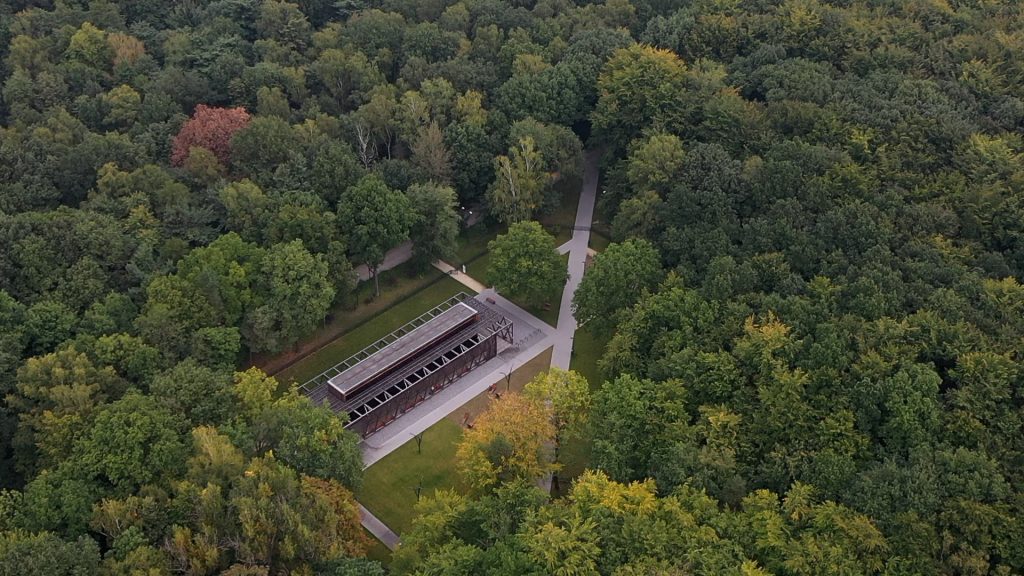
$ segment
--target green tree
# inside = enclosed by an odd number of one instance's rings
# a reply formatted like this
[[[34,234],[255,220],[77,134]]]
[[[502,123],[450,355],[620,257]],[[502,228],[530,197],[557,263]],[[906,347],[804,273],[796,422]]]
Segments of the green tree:
[[[108,335],[101,336],[96,340],[93,350],[98,363],[113,367],[119,375],[136,385],[147,385],[155,372],[162,367],[162,359],[157,349],[144,343],[141,338],[122,333]]]
[[[454,256],[457,246],[457,239],[461,220],[457,210],[458,206],[455,191],[449,187],[431,183],[411,185],[406,191],[414,216],[409,235],[413,245],[413,258],[424,269],[437,259],[449,259]]]
[[[76,438],[83,434],[98,407],[119,397],[126,388],[126,383],[109,367],[96,367],[87,356],[71,346],[57,352],[28,359],[17,372],[16,391],[6,397],[7,404],[19,414],[19,425],[15,443],[19,467],[24,473],[31,474],[43,468],[54,466],[68,456],[68,448]]]
[[[378,272],[379,267],[383,262],[387,251],[408,239],[414,215],[409,199],[405,194],[391,189],[377,176],[371,175],[365,177],[347,191],[338,206],[338,222],[344,235],[348,238],[348,248],[353,256],[366,264],[374,280],[376,295],[380,295]]]
[[[249,242],[259,242],[264,238],[266,233],[265,229],[269,222],[271,201],[258,185],[248,179],[243,179],[239,181],[226,184],[220,191],[218,195],[221,204],[227,212],[226,227],[236,233]]]
[[[133,392],[99,411],[86,434],[75,443],[72,456],[90,476],[103,481],[121,493],[129,493],[144,485],[178,477],[183,470],[188,449],[184,439],[183,423],[156,399]]]
[[[257,246],[244,242],[239,235],[232,232],[221,236],[207,246],[194,249],[178,263],[178,276],[187,280],[204,296],[214,310],[218,311],[217,324],[237,324],[246,310],[250,308],[254,296],[252,287],[255,280],[256,272],[264,256],[264,251]]]
[[[628,240],[620,244],[612,244],[603,252],[595,256],[573,296],[573,313],[579,324],[591,326],[596,333],[609,334],[617,324],[620,311],[631,306],[641,298],[644,292],[654,290],[663,277],[658,251],[646,240]]]
[[[213,369],[200,365],[195,359],[187,358],[170,369],[160,373],[153,380],[150,386],[151,394],[162,401],[171,411],[182,416],[194,426],[205,424],[216,425],[223,423],[234,413],[233,398],[231,391],[231,372],[223,368]]]
[[[412,160],[430,180],[443,184],[448,184],[451,179],[451,156],[445,145],[443,133],[435,121],[420,129],[415,140],[412,145]]]
[[[487,273],[488,282],[496,288],[514,298],[522,298],[530,304],[538,305],[546,301],[564,284],[567,274],[564,263],[555,246],[554,239],[537,222],[514,222],[507,233],[499,236],[488,244],[491,255],[491,261]]]
[[[84,535],[72,542],[65,541],[50,533],[33,534],[19,531],[13,532],[0,532],[0,574],[7,576],[91,576],[97,574],[100,561],[99,547],[93,539]]]
[[[664,454],[673,446],[688,439],[689,433],[684,401],[684,391],[676,382],[658,383],[625,375],[606,382],[595,396],[592,414],[592,428],[601,432],[595,435],[593,450],[593,465],[614,479],[624,482],[655,476]]]
[[[297,157],[301,148],[298,137],[287,121],[276,117],[256,117],[231,138],[230,150],[231,166],[242,175],[252,178],[263,185],[280,165],[301,161]]]
[[[362,473],[362,456],[359,447],[359,437],[354,433],[344,429],[345,421],[328,408],[314,405],[306,398],[293,393],[276,401],[265,417],[270,418],[279,429],[280,436],[273,453],[291,467],[303,474],[335,480],[354,490],[360,486]]]
[[[633,195],[648,191],[654,191],[663,197],[668,193],[680,172],[685,154],[682,142],[676,135],[665,133],[657,133],[639,141],[634,141],[627,160],[626,173]]]
[[[595,133],[620,150],[644,128],[651,127],[671,130],[682,126],[691,106],[687,97],[686,66],[674,53],[649,46],[635,45],[616,51],[604,66],[598,80],[599,99],[591,116]]]
[[[487,192],[487,199],[492,215],[500,221],[509,224],[529,220],[541,207],[550,182],[550,175],[545,170],[545,165],[532,137],[528,136],[521,139],[514,145],[510,147],[508,156],[499,156],[494,159],[494,180]]]
[[[493,155],[496,147],[491,136],[484,127],[468,122],[454,122],[444,130],[445,142],[452,155],[452,184],[458,193],[460,201],[464,204],[471,204],[477,201],[489,187],[494,178]]]
[[[197,286],[175,275],[155,277],[146,287],[147,300],[142,313],[136,318],[135,323],[141,336],[148,342],[169,357],[184,357],[190,349],[192,335],[196,330],[214,324],[217,313]]]
[[[72,35],[65,54],[68,59],[93,67],[98,70],[106,71],[112,66],[113,52],[107,42],[107,33],[89,22],[84,22],[78,30]]]
[[[53,350],[72,335],[77,319],[73,311],[63,304],[53,301],[46,300],[34,304],[26,310],[23,329],[28,341],[28,351],[33,354],[44,354]]]
[[[250,309],[244,330],[251,350],[257,351],[277,351],[293,345],[323,320],[334,298],[334,289],[329,277],[327,263],[322,255],[312,255],[304,247],[300,239],[273,246],[261,260],[254,283],[255,306]]]
[[[560,464],[560,451],[566,441],[583,438],[586,434],[591,402],[589,382],[583,376],[574,371],[567,371],[553,367],[546,372],[539,375],[525,385],[523,392],[526,396],[546,405],[549,409],[555,432],[553,442],[554,448],[553,461]],[[552,489],[559,491],[557,470],[552,477]]]

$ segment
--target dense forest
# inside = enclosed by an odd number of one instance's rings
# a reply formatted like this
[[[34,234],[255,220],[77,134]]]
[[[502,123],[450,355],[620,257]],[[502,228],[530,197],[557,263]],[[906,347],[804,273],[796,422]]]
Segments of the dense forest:
[[[533,219],[560,203],[556,181],[580,174],[584,146],[601,151],[601,211],[613,243],[595,258],[575,297],[576,316],[588,331],[608,341],[585,416],[594,441],[591,467],[554,500],[534,487],[532,464],[492,474],[466,492],[427,496],[389,571],[425,575],[617,575],[1024,574],[1024,220],[1024,13],[1015,0],[183,0],[6,0],[0,14],[0,575],[383,574],[386,568],[368,559],[353,494],[363,475],[357,439],[337,416],[251,366],[253,356],[286,352],[353,299],[354,267],[364,263],[374,278],[387,250],[410,238],[420,265],[452,253],[463,207],[484,207],[496,227]],[[459,451],[479,472],[531,442],[534,456],[559,436],[540,413],[538,437],[514,439],[498,413],[468,436]],[[514,397],[505,404],[528,418],[539,405]]]

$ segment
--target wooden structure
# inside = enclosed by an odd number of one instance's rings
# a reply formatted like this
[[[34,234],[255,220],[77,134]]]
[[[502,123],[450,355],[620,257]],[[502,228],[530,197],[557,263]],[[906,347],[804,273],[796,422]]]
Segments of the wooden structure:
[[[465,294],[460,293],[382,339],[306,383],[300,389],[317,403],[325,403],[338,412],[347,412],[349,417],[347,427],[367,437],[468,372],[494,357],[498,351],[498,338],[511,343],[513,338],[513,324],[490,306]]]

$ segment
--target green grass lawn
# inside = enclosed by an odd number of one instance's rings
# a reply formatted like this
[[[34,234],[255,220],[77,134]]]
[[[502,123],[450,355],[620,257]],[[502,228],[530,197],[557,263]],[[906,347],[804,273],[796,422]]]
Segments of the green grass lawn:
[[[609,339],[592,335],[586,328],[578,328],[575,334],[570,368],[587,378],[592,391],[598,390],[603,382],[598,366],[598,362],[603,354]]]
[[[367,549],[366,557],[371,560],[376,560],[386,567],[390,565],[391,559],[392,551],[386,547],[383,543],[367,531],[364,530],[370,541],[370,543]]]
[[[466,271],[467,275],[477,280],[487,286],[489,285],[486,280],[487,270],[490,265],[491,259],[491,252],[485,252],[466,264]]]
[[[607,339],[593,336],[585,329],[581,328],[576,331],[570,368],[578,372],[588,379],[592,395],[598,390],[603,382],[598,367],[598,362],[607,344]],[[560,493],[553,496],[560,496],[566,494],[571,485],[572,480],[581,474],[589,465],[591,457],[592,441],[590,437],[585,437],[570,440],[564,443],[560,452],[560,457],[563,467],[559,474],[560,482]]]
[[[507,227],[495,224],[488,227],[485,222],[481,222],[463,231],[460,236],[455,261],[450,263],[454,266],[460,266],[487,252],[488,248],[488,243],[498,235],[507,231]]]
[[[589,240],[589,247],[598,252],[603,252],[611,242],[610,238],[596,231],[592,231]]]
[[[561,195],[561,205],[551,213],[540,218],[541,223],[547,231],[556,237],[556,245],[561,245],[570,239],[572,235],[581,188],[581,180],[577,178],[558,181],[555,185]]]
[[[388,307],[374,306],[375,311],[373,315],[364,315],[362,323],[277,374],[276,378],[283,383],[294,381],[300,384],[305,382],[418,316],[460,291],[470,292],[466,287],[438,271],[434,282],[410,294],[400,293],[405,299],[395,303],[398,298],[388,298]],[[356,310],[365,310],[372,305],[368,305]],[[386,299],[382,292],[382,297],[373,303]],[[395,293],[389,291],[386,295],[390,296]]]
[[[455,453],[462,434],[461,423],[467,411],[472,422],[493,399],[485,391],[427,430],[422,440],[422,453],[418,453],[416,440],[412,439],[365,471],[362,486],[356,498],[368,509],[399,535],[410,528],[415,515],[416,487],[422,485],[421,496],[432,495],[436,489],[461,489],[456,469]],[[511,390],[518,391],[535,376],[549,367],[552,351],[548,349],[513,372],[510,379]],[[499,382],[498,391],[504,393],[507,382]]]
[[[411,440],[366,470],[357,498],[362,504],[400,536],[410,528],[415,515],[416,487],[421,486],[421,496],[432,495],[437,489],[455,489],[459,488],[455,465],[455,452],[462,435],[462,427],[446,417],[425,431],[422,442],[422,453],[418,453],[416,440]]]

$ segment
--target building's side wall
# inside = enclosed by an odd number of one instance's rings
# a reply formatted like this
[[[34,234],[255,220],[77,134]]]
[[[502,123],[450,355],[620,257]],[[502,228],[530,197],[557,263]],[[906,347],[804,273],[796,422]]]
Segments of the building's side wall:
[[[348,425],[349,429],[366,436],[378,430],[447,386],[454,381],[497,355],[497,333],[492,333],[468,351],[422,378],[406,389],[400,392],[385,403]]]

